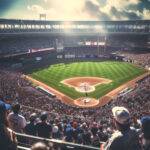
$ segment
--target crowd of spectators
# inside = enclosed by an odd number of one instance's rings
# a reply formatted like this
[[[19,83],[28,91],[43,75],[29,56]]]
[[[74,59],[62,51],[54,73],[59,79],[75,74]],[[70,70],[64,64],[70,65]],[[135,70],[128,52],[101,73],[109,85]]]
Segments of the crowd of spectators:
[[[134,90],[126,95],[122,96],[119,96],[106,105],[102,107],[92,108],[80,108],[73,106],[67,105],[63,103],[58,99],[49,97],[39,91],[28,81],[24,77],[21,73],[1,70],[0,73],[0,99],[12,105],[12,111],[8,116],[8,121],[12,123],[10,123],[10,127],[13,131],[23,133],[39,136],[41,137],[58,139],[67,141],[68,142],[73,142],[81,144],[90,145],[99,147],[101,142],[106,142],[111,136],[114,132],[114,126],[112,122],[111,110],[115,106],[123,106],[129,110],[132,122],[131,121],[131,126],[137,128],[135,129],[140,129],[139,122],[140,118],[146,115],[150,115],[150,103],[149,99],[150,93],[150,76],[145,77],[144,79],[138,82]]]
[[[3,37],[1,38],[0,36],[0,44],[1,46],[0,51],[0,55],[10,55],[18,53],[26,53],[30,51],[31,50],[35,50],[33,51],[46,48],[54,47],[55,41],[55,39],[53,38],[47,37],[33,36],[29,35],[31,36],[24,36],[20,37],[20,36],[7,37]]]
[[[150,53],[143,53],[141,54],[137,53],[125,52],[123,51],[118,53],[120,54],[126,58],[126,59],[131,61],[136,64],[144,67],[148,67],[146,68],[150,67]]]

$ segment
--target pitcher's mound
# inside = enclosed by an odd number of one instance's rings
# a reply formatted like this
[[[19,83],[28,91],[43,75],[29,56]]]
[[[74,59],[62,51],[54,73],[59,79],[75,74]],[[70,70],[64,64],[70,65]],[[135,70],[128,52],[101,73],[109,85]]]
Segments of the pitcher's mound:
[[[78,87],[75,88],[76,91],[83,93],[89,93],[95,91],[95,87],[90,85],[91,84],[84,82],[86,83],[80,83]]]
[[[97,106],[99,104],[99,100],[97,100],[93,98],[85,97],[81,97],[81,98],[74,100],[74,104],[80,107],[90,107]]]

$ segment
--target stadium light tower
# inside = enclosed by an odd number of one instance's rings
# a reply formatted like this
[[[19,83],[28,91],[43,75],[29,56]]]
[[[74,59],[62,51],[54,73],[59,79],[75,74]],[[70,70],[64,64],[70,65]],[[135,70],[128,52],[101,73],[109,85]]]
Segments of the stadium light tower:
[[[42,20],[46,20],[46,14],[39,14],[39,19]]]
[[[64,32],[68,32],[72,30],[74,27],[74,26],[71,21],[64,21],[66,22],[62,22],[64,23],[62,24]]]

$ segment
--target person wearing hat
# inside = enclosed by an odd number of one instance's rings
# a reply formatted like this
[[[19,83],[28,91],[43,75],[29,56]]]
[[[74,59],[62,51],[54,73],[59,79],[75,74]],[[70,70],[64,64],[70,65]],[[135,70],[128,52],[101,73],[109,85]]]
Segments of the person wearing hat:
[[[41,142],[36,142],[38,143],[33,144],[31,148],[31,150],[49,150],[49,148],[46,144]]]
[[[103,145],[103,149],[106,150],[141,150],[141,146],[139,142],[139,137],[135,129],[130,127],[131,122],[130,119],[130,115],[129,111],[125,108],[123,107],[119,107],[117,106],[112,109],[113,118],[113,122],[116,129],[116,130],[112,135],[110,139]]]
[[[142,134],[142,142],[143,150],[150,150],[150,116],[146,116],[142,117],[141,121],[139,122],[141,122]]]
[[[37,117],[36,113],[33,113],[31,114],[29,120],[30,118],[30,122],[28,122],[25,128],[25,133],[27,134],[36,136],[37,132],[36,127],[36,123],[35,122]]]
[[[14,132],[9,128],[7,118],[7,111],[10,110],[11,106],[8,104],[7,104],[0,100],[0,149],[5,150],[16,150],[17,148],[17,140]]]
[[[60,139],[61,135],[58,127],[56,124],[53,124],[52,131],[52,138],[59,139]]]
[[[42,112],[40,118],[41,121],[37,123],[36,127],[37,131],[37,135],[44,138],[50,138],[50,137],[52,133],[52,127],[47,121],[48,116],[47,112]]]

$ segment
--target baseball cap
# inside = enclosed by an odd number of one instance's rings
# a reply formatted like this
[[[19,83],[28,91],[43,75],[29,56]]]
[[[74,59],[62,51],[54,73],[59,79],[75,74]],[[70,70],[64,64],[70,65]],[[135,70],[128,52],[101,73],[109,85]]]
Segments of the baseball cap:
[[[11,105],[6,103],[1,100],[0,101],[0,110],[3,111],[10,110],[11,109]]]
[[[53,129],[52,127],[52,132],[55,133],[57,133],[59,129],[57,125],[54,125]]]
[[[32,113],[30,116],[30,121],[33,122],[35,121],[37,116],[36,113]]]
[[[143,117],[142,117],[140,121],[141,121],[142,124],[144,124],[148,122],[150,122],[150,116],[145,116]]]
[[[42,121],[46,120],[48,116],[47,112],[42,112],[40,118]]]
[[[116,106],[117,107],[113,107],[112,110],[113,116],[116,121],[121,124],[128,124],[130,121],[130,114],[128,110],[124,107],[120,107]]]

